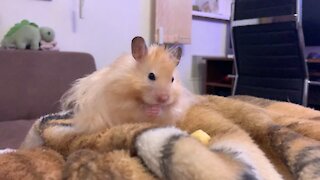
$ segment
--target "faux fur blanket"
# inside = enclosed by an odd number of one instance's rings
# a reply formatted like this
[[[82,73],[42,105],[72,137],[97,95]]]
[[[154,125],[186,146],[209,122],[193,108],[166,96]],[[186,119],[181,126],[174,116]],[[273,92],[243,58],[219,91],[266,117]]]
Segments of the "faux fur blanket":
[[[205,96],[200,103],[191,107],[185,117],[174,127],[161,126],[154,124],[125,124],[91,134],[77,134],[72,131],[72,112],[66,112],[45,116],[36,121],[22,146],[22,150],[0,156],[0,177],[5,177],[9,179],[31,178],[50,179],[179,179],[273,179],[320,179],[319,171],[320,167],[320,112],[318,111],[289,103],[273,101],[245,96],[238,96],[226,98],[215,96]],[[205,145],[188,135],[199,129],[205,131],[211,138],[209,145]],[[10,169],[2,165],[10,163]],[[23,165],[21,161],[32,166]],[[46,166],[47,173],[42,169]],[[40,165],[34,161],[41,161]],[[60,156],[65,157],[62,161]],[[34,149],[28,148],[38,146]],[[33,143],[36,138],[37,143]]]

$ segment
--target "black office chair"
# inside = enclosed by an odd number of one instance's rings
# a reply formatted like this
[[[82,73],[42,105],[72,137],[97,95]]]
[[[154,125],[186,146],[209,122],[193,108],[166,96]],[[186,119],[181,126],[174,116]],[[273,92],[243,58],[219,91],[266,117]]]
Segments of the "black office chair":
[[[301,0],[234,0],[231,27],[236,67],[235,85],[233,89],[233,95],[248,95],[265,98],[296,103],[298,104],[307,105],[308,89],[310,82],[308,76],[308,70],[304,55],[304,41],[302,29],[301,14]]]

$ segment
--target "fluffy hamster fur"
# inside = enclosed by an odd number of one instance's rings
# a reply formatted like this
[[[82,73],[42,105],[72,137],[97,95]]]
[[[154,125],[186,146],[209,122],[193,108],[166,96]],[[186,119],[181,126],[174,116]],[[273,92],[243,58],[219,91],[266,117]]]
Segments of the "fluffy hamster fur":
[[[88,76],[78,80],[68,92],[64,96],[62,100],[63,110],[73,109],[74,113],[74,123],[77,130],[81,132],[93,132],[105,128],[126,123],[141,122],[149,122],[163,124],[173,124],[182,118],[185,112],[196,100],[195,96],[182,86],[177,76],[176,67],[178,63],[178,59],[176,58],[174,49],[168,49],[162,46],[153,45],[148,49],[145,44],[143,39],[138,37],[139,42],[134,42],[136,38],[132,40],[132,54],[122,56],[109,66],[101,69]],[[153,73],[155,81],[151,76],[150,73]]]

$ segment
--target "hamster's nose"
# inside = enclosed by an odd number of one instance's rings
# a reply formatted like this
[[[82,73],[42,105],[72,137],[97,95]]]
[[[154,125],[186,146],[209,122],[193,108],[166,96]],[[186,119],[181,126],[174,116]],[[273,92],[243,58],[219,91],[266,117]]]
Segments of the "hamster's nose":
[[[157,99],[158,103],[164,103],[168,101],[169,97],[169,95],[167,94],[160,94],[162,95],[158,95]]]

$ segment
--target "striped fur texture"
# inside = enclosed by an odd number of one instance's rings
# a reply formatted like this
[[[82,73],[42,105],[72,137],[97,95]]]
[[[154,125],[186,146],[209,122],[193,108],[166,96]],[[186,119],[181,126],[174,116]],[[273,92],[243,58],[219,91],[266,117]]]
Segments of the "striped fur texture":
[[[147,123],[125,124],[106,129],[92,134],[82,134],[68,133],[73,126],[72,113],[68,112],[44,117],[36,122],[30,131],[25,143],[31,145],[34,140],[39,142],[34,144],[53,149],[63,155],[67,160],[67,165],[63,171],[63,176],[67,179],[175,179],[268,179],[316,179],[320,178],[318,171],[320,166],[320,145],[317,137],[319,133],[308,128],[305,124],[314,121],[313,128],[319,127],[314,118],[317,117],[317,111],[285,103],[283,105],[300,111],[305,109],[307,116],[283,113],[269,106],[279,102],[253,98],[227,98],[215,96],[202,96],[198,98],[200,103],[191,107],[186,113],[185,117],[174,127],[170,127]],[[208,147],[187,135],[199,129],[201,129],[212,136]],[[295,123],[295,127],[288,125],[291,121]]]
[[[310,126],[304,126],[310,122],[310,118],[317,116],[319,112],[317,111],[288,103],[272,101],[250,97],[241,98],[237,97],[235,101],[234,98],[225,98],[214,96],[209,96],[208,98],[210,108],[215,110],[235,124],[239,126],[252,136],[252,137],[259,146],[276,167],[279,172],[284,175],[285,179],[316,179],[320,178],[316,170],[319,166],[320,153],[316,147],[319,145],[318,139],[320,132],[315,130],[320,128],[319,124],[316,121],[312,124],[313,128],[309,129]],[[288,112],[300,112],[303,114],[291,113],[293,114],[288,113],[283,109],[288,109]],[[288,126],[287,122],[293,122],[296,126]],[[279,107],[277,106],[283,107],[278,109],[273,107]],[[304,165],[299,165],[301,163]]]

